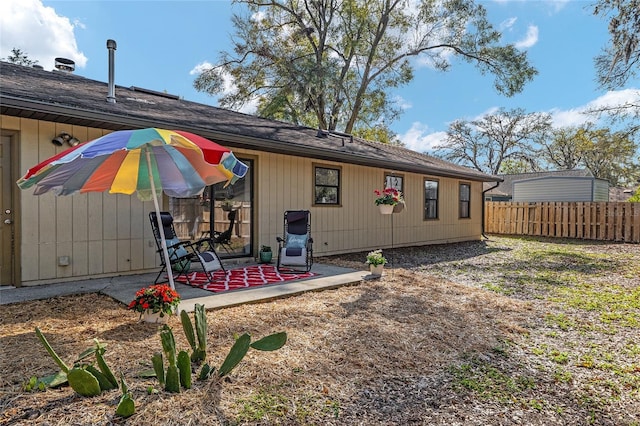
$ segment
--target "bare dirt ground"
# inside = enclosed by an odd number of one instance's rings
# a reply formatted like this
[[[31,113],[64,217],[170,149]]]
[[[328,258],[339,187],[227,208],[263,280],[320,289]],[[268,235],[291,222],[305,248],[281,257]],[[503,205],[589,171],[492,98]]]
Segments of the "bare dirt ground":
[[[351,286],[269,302],[208,312],[208,362],[219,367],[237,335],[247,331],[255,338],[286,330],[289,342],[277,352],[251,351],[226,380],[195,381],[192,389],[176,394],[165,392],[154,379],[136,377],[139,372],[149,367],[152,354],[161,350],[159,326],[137,322],[137,315],[108,297],[96,293],[2,306],[0,313],[0,424],[5,425],[394,425],[640,425],[640,246],[564,240],[491,237],[488,241],[388,250],[384,253],[390,261],[382,278]],[[68,387],[28,392],[22,390],[25,381],[57,372],[57,367],[34,335],[34,326],[41,329],[60,356],[69,364],[96,339],[107,344],[106,361],[117,374],[124,373],[138,409],[126,420],[114,415],[120,392],[112,389],[92,398],[80,397]],[[316,261],[364,269],[364,253],[323,258]],[[189,349],[178,318],[170,318],[179,349]]]

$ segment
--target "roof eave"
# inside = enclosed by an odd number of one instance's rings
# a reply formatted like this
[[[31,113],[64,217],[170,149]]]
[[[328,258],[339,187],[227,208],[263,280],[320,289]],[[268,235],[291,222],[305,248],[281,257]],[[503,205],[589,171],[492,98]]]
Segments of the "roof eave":
[[[295,145],[275,140],[239,135],[186,125],[180,128],[220,142],[232,148],[238,148],[264,150],[275,153],[292,155],[329,161],[335,161],[367,166],[377,167],[388,170],[426,174],[443,177],[460,178],[483,182],[501,182],[502,178],[473,172],[453,171],[436,167],[419,166],[412,163],[376,159],[353,153],[326,149],[305,145]],[[38,114],[55,116],[59,121],[67,123],[112,130],[153,127],[175,128],[176,123],[166,121],[135,118],[101,111],[97,111],[3,95],[0,92],[0,106],[3,114],[10,109],[14,109],[31,112],[35,119],[39,119]]]

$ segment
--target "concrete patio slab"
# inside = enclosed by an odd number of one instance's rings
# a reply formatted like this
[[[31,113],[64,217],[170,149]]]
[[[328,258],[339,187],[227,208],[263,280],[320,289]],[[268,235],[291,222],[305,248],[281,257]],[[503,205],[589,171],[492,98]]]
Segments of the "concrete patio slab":
[[[318,291],[358,283],[363,280],[373,278],[368,272],[322,264],[314,264],[312,270],[317,276],[304,279],[287,281],[281,284],[271,284],[226,292],[220,293],[215,293],[180,283],[176,283],[176,288],[182,299],[178,309],[192,312],[196,303],[204,305],[206,309],[217,309],[249,303],[254,303],[286,297],[311,291]],[[35,300],[47,299],[53,297],[87,293],[101,293],[107,295],[124,304],[128,304],[134,297],[136,291],[143,287],[150,285],[155,279],[156,273],[132,275],[77,281],[72,281],[34,286],[29,286],[17,288],[11,287],[5,287],[0,290],[0,305]],[[239,266],[235,264],[227,266],[233,268]]]

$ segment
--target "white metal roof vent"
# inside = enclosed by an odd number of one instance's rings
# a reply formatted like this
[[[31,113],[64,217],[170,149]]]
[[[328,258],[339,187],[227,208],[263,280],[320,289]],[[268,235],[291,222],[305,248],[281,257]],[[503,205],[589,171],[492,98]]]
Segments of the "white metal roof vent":
[[[55,58],[55,68],[61,71],[72,73],[75,69],[75,62],[72,60],[65,58],[57,57],[59,58]]]

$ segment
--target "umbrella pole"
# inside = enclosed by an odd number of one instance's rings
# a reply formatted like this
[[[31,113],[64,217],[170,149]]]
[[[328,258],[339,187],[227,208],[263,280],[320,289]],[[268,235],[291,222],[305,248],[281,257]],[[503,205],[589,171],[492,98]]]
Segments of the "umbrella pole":
[[[161,239],[161,244],[170,286],[171,288],[175,290],[175,285],[169,256],[160,213],[160,209],[155,187],[154,179],[153,178],[150,152],[147,148],[146,153],[146,157],[151,188],[156,214],[156,218]]]

